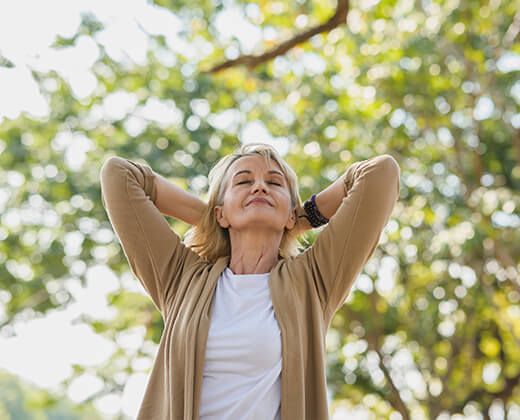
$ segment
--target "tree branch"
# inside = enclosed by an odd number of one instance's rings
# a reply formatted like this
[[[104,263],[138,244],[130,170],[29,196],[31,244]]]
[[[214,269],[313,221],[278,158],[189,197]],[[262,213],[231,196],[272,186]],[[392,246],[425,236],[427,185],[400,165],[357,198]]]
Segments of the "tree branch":
[[[202,73],[216,73],[225,69],[242,65],[247,66],[250,70],[262,63],[271,60],[277,56],[282,55],[297,45],[303,43],[318,33],[328,32],[337,27],[341,24],[345,23],[349,8],[349,0],[338,0],[335,13],[324,23],[309,29],[285,41],[260,55],[243,55],[235,59],[229,60],[219,64]]]
[[[367,338],[368,348],[376,352],[379,358],[379,366],[383,373],[389,385],[390,390],[389,394],[386,398],[393,408],[400,413],[404,420],[408,420],[411,418],[406,405],[401,398],[399,391],[392,378],[389,371],[385,365],[383,359],[383,355],[380,350],[378,340],[379,337],[383,338],[384,334],[382,326],[378,325],[373,328],[372,332],[368,334]],[[379,299],[378,295],[374,291],[369,295],[370,305],[374,313],[376,313],[377,302]]]
[[[514,17],[512,22],[506,31],[502,41],[502,48],[506,49],[510,48],[515,41],[518,36],[520,32],[520,11],[517,11]]]
[[[384,364],[383,360],[383,356],[380,350],[376,348],[374,348],[379,357],[379,367],[383,372],[385,377],[389,384],[390,388],[390,397],[389,399],[391,404],[402,416],[406,420],[411,419],[410,414],[406,405],[401,398],[399,391],[393,381],[389,371]]]
[[[484,398],[488,401],[495,399],[501,399],[506,403],[513,393],[515,388],[520,382],[520,374],[517,375],[508,379],[506,376],[503,390],[493,392],[481,388],[473,390],[462,402],[454,406],[452,413],[462,412],[463,408],[471,401],[483,402]]]

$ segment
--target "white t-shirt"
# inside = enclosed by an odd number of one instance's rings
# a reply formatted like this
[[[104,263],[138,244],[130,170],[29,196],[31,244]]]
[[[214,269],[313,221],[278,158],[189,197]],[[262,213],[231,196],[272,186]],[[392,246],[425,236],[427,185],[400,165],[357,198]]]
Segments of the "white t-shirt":
[[[281,333],[273,310],[268,281],[270,273],[236,275],[227,266],[218,280],[214,298],[206,351],[201,395],[200,420],[280,420],[281,387],[280,378],[282,364],[281,343]]]

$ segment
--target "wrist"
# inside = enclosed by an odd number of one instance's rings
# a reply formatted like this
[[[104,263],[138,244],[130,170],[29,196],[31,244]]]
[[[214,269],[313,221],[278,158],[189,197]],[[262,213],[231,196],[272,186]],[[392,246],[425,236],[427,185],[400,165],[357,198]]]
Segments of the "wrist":
[[[313,228],[321,226],[328,223],[329,219],[323,215],[320,211],[316,202],[316,194],[313,194],[310,199],[306,200],[303,206],[308,220],[310,224]]]

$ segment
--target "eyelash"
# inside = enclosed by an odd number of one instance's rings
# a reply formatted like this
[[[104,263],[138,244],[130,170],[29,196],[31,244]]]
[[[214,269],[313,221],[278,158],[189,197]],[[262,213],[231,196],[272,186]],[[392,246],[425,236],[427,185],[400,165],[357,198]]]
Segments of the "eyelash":
[[[252,181],[240,181],[242,182],[238,182],[237,185],[238,185],[251,182]],[[279,186],[281,186],[281,184],[273,182],[269,182],[269,183]]]

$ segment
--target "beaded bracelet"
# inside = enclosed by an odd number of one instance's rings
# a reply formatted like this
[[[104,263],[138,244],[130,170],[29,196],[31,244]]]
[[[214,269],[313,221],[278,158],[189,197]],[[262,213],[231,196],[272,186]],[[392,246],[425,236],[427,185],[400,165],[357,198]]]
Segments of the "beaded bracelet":
[[[308,219],[312,227],[318,227],[325,224],[330,221],[320,213],[317,207],[315,199],[317,195],[313,194],[310,200],[306,200],[303,207],[307,215],[307,219]]]

